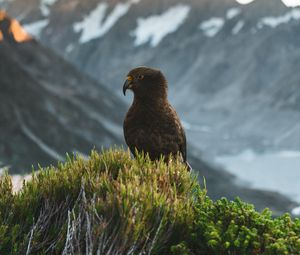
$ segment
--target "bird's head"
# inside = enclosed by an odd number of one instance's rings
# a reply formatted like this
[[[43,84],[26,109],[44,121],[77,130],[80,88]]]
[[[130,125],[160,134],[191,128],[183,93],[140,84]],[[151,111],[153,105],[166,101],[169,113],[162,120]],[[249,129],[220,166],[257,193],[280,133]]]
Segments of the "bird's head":
[[[150,68],[146,67],[138,67],[131,70],[127,75],[127,77],[123,87],[123,92],[125,96],[128,89],[133,91],[134,95],[138,97],[145,98],[152,96],[153,97],[167,97],[167,87],[168,87],[166,79],[162,73],[159,69]]]

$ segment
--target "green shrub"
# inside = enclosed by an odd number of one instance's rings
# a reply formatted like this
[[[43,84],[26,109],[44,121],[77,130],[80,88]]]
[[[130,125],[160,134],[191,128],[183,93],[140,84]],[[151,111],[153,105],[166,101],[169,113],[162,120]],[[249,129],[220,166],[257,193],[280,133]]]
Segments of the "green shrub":
[[[292,221],[288,214],[273,220],[269,210],[259,213],[251,206],[237,199],[230,202],[224,198],[214,202],[207,197],[205,189],[201,189],[195,177],[191,176],[180,162],[175,159],[167,166],[164,161],[152,162],[142,155],[135,160],[130,159],[130,153],[120,150],[111,150],[99,154],[93,150],[89,160],[68,156],[66,163],[60,163],[57,168],[49,167],[32,174],[32,180],[26,183],[20,192],[13,194],[10,176],[6,175],[0,179],[0,254],[165,254],[181,255],[204,254],[252,254],[300,254],[300,220]]]

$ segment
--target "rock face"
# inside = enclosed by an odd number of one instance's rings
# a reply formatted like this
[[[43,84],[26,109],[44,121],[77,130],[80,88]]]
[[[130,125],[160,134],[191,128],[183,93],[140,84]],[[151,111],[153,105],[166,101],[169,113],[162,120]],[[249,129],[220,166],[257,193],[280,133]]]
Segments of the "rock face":
[[[17,43],[29,41],[31,37],[22,27],[17,20],[13,19],[12,19],[8,16],[7,16],[6,12],[0,10],[0,41],[7,41],[11,43]]]
[[[120,84],[128,70],[135,66],[144,65],[159,67],[165,72],[170,82],[170,92],[172,101],[185,121],[189,140],[196,147],[212,156],[239,152],[248,148],[258,151],[283,149],[300,150],[300,92],[299,88],[300,74],[296,71],[300,60],[300,50],[298,46],[300,42],[300,8],[289,9],[279,0],[263,0],[255,1],[248,5],[240,5],[234,0],[191,0],[183,1],[175,0],[158,1],[133,0],[115,1],[87,0],[26,1],[16,0],[3,2],[1,6],[5,8],[25,25],[25,29],[47,46],[53,49],[90,75],[113,89]]]
[[[1,86],[0,101],[0,127],[1,131],[0,144],[0,160],[2,164],[11,166],[10,173],[30,171],[31,164],[38,164],[45,165],[64,159],[66,152],[76,152],[87,154],[95,146],[99,149],[103,146],[109,146],[113,144],[120,144],[122,140],[121,122],[124,114],[120,109],[124,109],[124,105],[111,91],[82,74],[72,66],[49,50],[41,46],[34,40],[18,43],[12,34],[0,42],[0,82]],[[3,29],[3,21],[0,22],[1,31],[4,35],[9,33]],[[7,16],[5,22],[10,21]]]

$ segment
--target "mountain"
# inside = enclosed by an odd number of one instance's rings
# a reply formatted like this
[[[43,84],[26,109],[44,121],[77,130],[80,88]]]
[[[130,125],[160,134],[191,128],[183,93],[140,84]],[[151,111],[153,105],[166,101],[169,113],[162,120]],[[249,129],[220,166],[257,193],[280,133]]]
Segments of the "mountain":
[[[1,12],[0,29],[2,36],[0,43],[0,82],[1,86],[0,101],[0,114],[1,118],[0,125],[1,132],[0,145],[0,163],[11,166],[11,173],[29,172],[31,165],[54,163],[58,160],[64,160],[66,152],[78,152],[87,155],[94,146],[99,149],[115,144],[121,144],[122,138],[121,120],[124,114],[120,109],[124,108],[124,104],[110,91],[105,87],[82,74],[72,66],[51,51],[39,45],[36,41],[25,35],[25,41],[15,39],[15,34],[20,34],[18,29],[12,30],[11,27],[16,21],[6,16]]]
[[[23,31],[17,21],[10,18],[2,12],[0,27],[3,36],[0,45],[0,82],[1,86],[0,101],[0,128],[1,132],[0,143],[0,163],[11,166],[10,173],[20,173],[28,172],[32,164],[38,164],[45,165],[51,163],[55,164],[59,160],[63,160],[65,152],[78,152],[86,155],[94,146],[99,149],[103,146],[110,146],[114,144],[123,144],[123,136],[121,128],[126,106],[115,91],[100,84],[80,72],[75,68],[50,50],[42,46]],[[277,193],[242,187],[236,183],[236,178],[226,172],[210,166],[201,160],[197,150],[190,146],[190,162],[199,172],[199,180],[204,186],[202,176],[205,176],[210,198],[217,199],[224,195],[231,200],[237,196],[255,204],[258,210],[268,207],[272,209],[276,215],[293,209],[297,204]],[[20,34],[24,34],[22,38],[17,41],[15,37]],[[120,86],[116,85],[117,91],[121,92]],[[13,23],[16,29],[10,29]]]
[[[171,100],[184,120],[190,143],[207,155],[212,156],[237,153],[244,150],[251,149],[260,152],[267,150],[300,150],[300,92],[299,88],[300,74],[297,69],[300,63],[300,8],[289,8],[279,0],[265,0],[255,1],[247,5],[241,5],[234,0],[189,0],[183,1],[175,0],[155,1],[136,0],[114,1],[88,0],[84,1],[72,0],[33,0],[27,1],[15,0],[2,2],[1,6],[21,21],[27,31],[37,38],[45,46],[49,47],[97,80],[114,90],[121,84],[128,70],[135,66],[144,65],[159,67],[165,72],[169,80]]]

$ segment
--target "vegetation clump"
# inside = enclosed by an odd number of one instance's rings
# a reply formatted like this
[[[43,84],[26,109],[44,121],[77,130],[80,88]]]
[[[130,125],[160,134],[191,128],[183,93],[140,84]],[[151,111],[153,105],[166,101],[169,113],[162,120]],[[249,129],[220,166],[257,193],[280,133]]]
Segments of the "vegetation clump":
[[[300,254],[300,219],[293,220],[287,214],[275,219],[271,218],[271,212],[267,209],[261,213],[256,212],[253,206],[239,200],[229,201],[224,198],[215,202],[207,197],[206,190],[201,188],[196,180],[176,158],[167,166],[163,160],[151,162],[148,157],[142,155],[133,161],[128,152],[120,150],[111,150],[102,153],[92,152],[88,160],[78,157],[68,157],[66,163],[61,163],[56,167],[49,167],[32,173],[32,180],[24,184],[20,192],[13,194],[10,176],[6,175],[0,179],[0,254],[125,254],[198,255],[218,254],[243,255]]]

